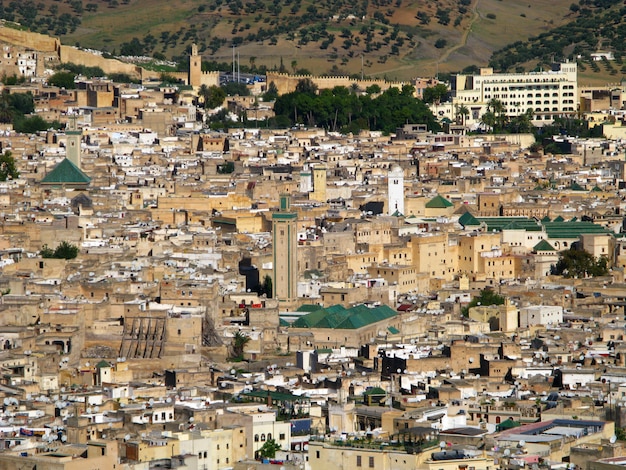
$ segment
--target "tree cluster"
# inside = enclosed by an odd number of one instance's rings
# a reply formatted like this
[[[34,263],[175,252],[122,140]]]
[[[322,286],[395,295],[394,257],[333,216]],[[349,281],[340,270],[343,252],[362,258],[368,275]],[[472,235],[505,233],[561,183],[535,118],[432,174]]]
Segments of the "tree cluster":
[[[20,176],[16,166],[15,161],[10,151],[5,151],[0,157],[0,181],[6,181],[9,179],[16,179]]]
[[[562,61],[572,56],[576,57],[581,56],[583,60],[596,71],[600,71],[598,64],[592,60],[590,54],[596,51],[599,43],[603,43],[604,48],[615,52],[616,61],[621,63],[622,56],[626,53],[626,8],[620,0],[582,0],[577,4],[570,5],[570,11],[574,18],[568,23],[541,34],[526,41],[518,41],[508,45],[493,53],[489,65],[498,71],[523,70],[523,65],[531,61],[537,62],[538,67],[548,66],[555,61]],[[604,66],[611,70],[610,63]]]
[[[563,251],[559,253],[559,259],[557,263],[551,267],[551,274],[563,276],[567,278],[579,278],[604,276],[608,274],[608,261],[606,257],[595,258],[589,253],[583,250],[574,247],[569,250]]]
[[[408,123],[424,123],[433,131],[439,130],[439,126],[432,113],[423,101],[413,97],[414,90],[413,86],[404,86],[401,90],[392,87],[375,97],[369,94],[359,94],[356,86],[349,88],[339,86],[332,89],[325,89],[318,93],[315,85],[309,80],[301,80],[298,84],[295,92],[282,95],[276,99],[274,109],[279,123],[291,125],[300,124],[323,127],[332,131],[351,132],[355,133],[362,129],[379,130],[388,133],[394,132],[396,128]]]
[[[29,93],[9,93],[9,89],[4,89],[0,95],[0,123],[12,123],[15,131],[21,133],[33,133],[51,128],[60,128],[61,124],[56,121],[51,123],[46,121],[39,116],[30,114],[34,112],[34,103],[33,96]]]
[[[463,315],[466,316],[469,314],[469,309],[480,305],[484,306],[501,305],[505,304],[505,297],[498,294],[492,289],[488,288],[481,290],[480,294],[472,299],[470,303],[465,307],[462,310]]]
[[[45,244],[40,251],[42,258],[65,259],[67,260],[76,258],[78,256],[79,250],[77,246],[70,243],[66,241],[62,241],[54,250],[50,248]]]

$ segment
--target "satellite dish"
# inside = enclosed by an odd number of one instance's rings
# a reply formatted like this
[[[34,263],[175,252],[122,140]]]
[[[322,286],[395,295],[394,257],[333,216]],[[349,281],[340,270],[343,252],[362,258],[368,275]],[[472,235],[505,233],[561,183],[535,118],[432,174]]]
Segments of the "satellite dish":
[[[508,448],[504,450],[504,455],[508,457],[509,455],[510,457],[510,448],[509,450]]]
[[[126,434],[124,437],[124,440],[127,441],[131,438],[130,434]]]
[[[440,441],[439,446],[442,449],[444,449],[446,446],[447,445],[445,441]]]
[[[524,447],[526,443],[524,440],[520,440],[522,441],[519,441],[519,445],[520,447]]]
[[[613,444],[617,441],[617,437],[615,434],[611,436],[610,440],[609,440],[611,444]]]

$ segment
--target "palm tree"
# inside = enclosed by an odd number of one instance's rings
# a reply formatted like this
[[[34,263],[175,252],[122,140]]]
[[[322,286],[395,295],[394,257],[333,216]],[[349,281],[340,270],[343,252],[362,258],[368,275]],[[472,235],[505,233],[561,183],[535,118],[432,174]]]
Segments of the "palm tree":
[[[496,120],[496,116],[493,111],[488,111],[482,115],[481,118],[481,124],[483,125],[489,130],[493,131],[495,127],[497,119]]]
[[[465,125],[467,117],[470,115],[470,111],[469,110],[465,105],[461,105],[458,110],[458,112],[461,116],[462,120],[462,124]]]
[[[499,100],[494,98],[488,102],[488,112],[490,111],[494,114],[495,118],[495,123],[497,126],[497,129],[501,130],[504,126],[504,122],[506,119],[504,112],[505,111],[503,103]],[[496,126],[494,126],[494,131],[496,128]]]
[[[250,342],[250,337],[244,334],[239,331],[238,330],[233,338],[232,347],[233,353],[233,357],[237,359],[243,359],[244,350],[247,343]]]

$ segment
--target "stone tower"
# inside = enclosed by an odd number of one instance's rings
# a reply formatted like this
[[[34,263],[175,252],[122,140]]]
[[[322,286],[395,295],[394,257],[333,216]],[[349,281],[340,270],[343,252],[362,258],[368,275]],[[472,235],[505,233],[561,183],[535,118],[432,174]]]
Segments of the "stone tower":
[[[195,43],[191,45],[191,53],[189,59],[188,84],[194,87],[199,87],[202,81],[201,58],[198,54],[198,48]]]
[[[273,297],[279,300],[281,306],[286,307],[290,305],[297,297],[297,259],[296,255],[297,243],[297,228],[296,226],[297,214],[290,209],[290,195],[280,195],[280,210],[272,214],[273,260]]]
[[[322,165],[317,165],[313,167],[313,191],[310,195],[309,199],[321,202],[326,202],[326,175],[326,166]]]
[[[395,164],[388,174],[388,215],[399,214],[404,215],[404,170],[399,166]]]
[[[67,128],[65,132],[66,136],[66,158],[72,162],[76,167],[81,168],[81,150],[82,130],[79,129],[77,123],[77,116],[73,115],[69,117]]]

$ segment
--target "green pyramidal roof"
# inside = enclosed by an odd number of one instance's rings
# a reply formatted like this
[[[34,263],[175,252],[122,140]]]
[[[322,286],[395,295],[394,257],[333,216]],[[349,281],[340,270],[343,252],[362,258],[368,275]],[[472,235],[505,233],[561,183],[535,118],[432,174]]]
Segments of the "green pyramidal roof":
[[[481,222],[474,216],[469,212],[465,212],[459,219],[459,223],[465,227],[470,226],[480,226]]]
[[[327,308],[323,308],[300,317],[291,326],[295,328],[320,328],[343,329],[356,329],[396,316],[397,312],[385,305],[382,305],[374,308],[370,308],[364,305],[360,305],[347,309],[338,304]]]
[[[73,163],[66,158],[56,165],[54,169],[44,177],[41,181],[42,184],[75,184],[86,185],[90,183],[91,179]]]
[[[440,195],[437,195],[432,199],[425,204],[425,208],[430,208],[439,209],[451,207],[453,206],[453,203],[452,203]]]
[[[550,243],[545,240],[542,240],[534,246],[533,249],[534,252],[547,251],[556,251]]]

